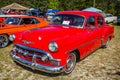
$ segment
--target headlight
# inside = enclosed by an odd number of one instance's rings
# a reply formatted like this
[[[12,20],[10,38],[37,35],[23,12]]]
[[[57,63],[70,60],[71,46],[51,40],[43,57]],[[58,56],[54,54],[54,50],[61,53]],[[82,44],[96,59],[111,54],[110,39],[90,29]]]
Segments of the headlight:
[[[15,35],[13,34],[12,33],[9,37],[10,42],[11,41],[14,41],[15,39]]]
[[[51,52],[54,52],[58,50],[58,46],[56,42],[53,41],[49,43],[48,48]]]

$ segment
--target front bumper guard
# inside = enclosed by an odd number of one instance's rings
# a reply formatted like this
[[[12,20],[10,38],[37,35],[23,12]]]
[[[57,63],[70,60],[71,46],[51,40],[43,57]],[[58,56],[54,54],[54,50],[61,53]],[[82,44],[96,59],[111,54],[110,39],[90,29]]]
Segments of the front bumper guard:
[[[38,70],[49,73],[60,73],[64,71],[64,66],[54,67],[50,66],[46,66],[32,62],[30,62],[26,60],[24,60],[15,55],[14,52],[11,52],[10,55],[14,61],[15,61],[21,64],[34,70]]]

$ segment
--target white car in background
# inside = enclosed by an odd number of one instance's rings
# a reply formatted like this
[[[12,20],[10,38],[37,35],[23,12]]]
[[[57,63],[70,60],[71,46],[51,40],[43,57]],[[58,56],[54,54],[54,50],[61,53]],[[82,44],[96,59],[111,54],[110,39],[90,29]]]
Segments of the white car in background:
[[[113,14],[105,14],[105,22],[108,23],[114,22],[117,21],[117,17],[112,15]]]

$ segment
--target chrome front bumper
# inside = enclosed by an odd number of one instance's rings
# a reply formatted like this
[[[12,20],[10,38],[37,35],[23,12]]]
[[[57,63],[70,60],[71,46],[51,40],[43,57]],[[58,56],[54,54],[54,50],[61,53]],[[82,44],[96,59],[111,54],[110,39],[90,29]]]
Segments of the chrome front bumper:
[[[13,54],[15,53],[11,52],[10,55],[14,61],[15,61],[21,64],[30,68],[34,70],[38,70],[49,73],[60,73],[64,71],[64,66],[55,67],[40,65],[42,64],[37,64],[33,62],[30,62],[22,59],[15,55]]]
[[[15,61],[21,64],[30,68],[34,70],[38,70],[49,73],[60,73],[64,71],[64,66],[55,67],[49,66],[45,66],[41,64],[38,64],[34,62],[30,62],[19,57],[14,54],[16,54],[13,50],[12,52],[11,50],[10,55],[14,61]]]

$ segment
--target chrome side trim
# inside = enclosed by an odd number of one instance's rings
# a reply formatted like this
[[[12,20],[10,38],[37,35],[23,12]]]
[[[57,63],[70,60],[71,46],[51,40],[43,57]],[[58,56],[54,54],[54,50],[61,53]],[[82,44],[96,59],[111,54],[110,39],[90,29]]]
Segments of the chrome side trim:
[[[99,39],[102,39],[102,37],[97,37],[99,38],[96,38],[83,44],[79,46],[78,46],[75,48],[71,50],[65,52],[66,54],[73,51],[85,46],[92,43],[93,42]]]

